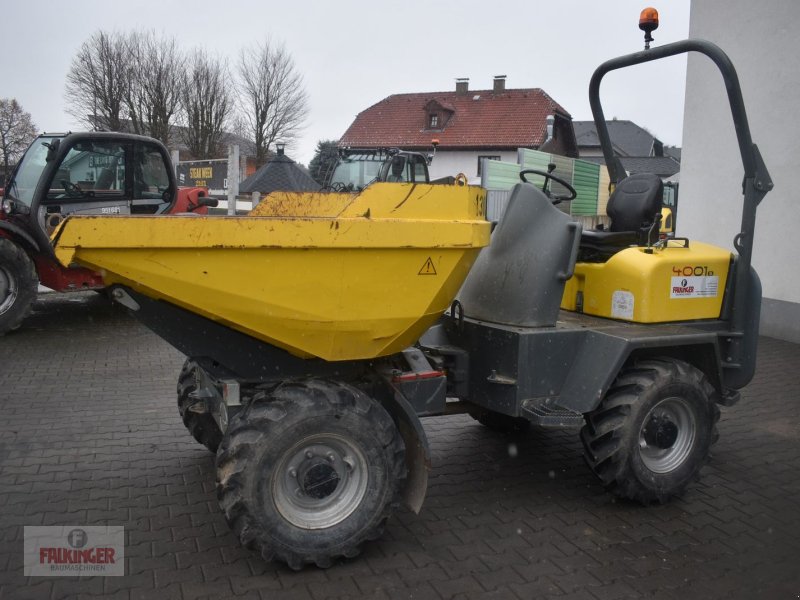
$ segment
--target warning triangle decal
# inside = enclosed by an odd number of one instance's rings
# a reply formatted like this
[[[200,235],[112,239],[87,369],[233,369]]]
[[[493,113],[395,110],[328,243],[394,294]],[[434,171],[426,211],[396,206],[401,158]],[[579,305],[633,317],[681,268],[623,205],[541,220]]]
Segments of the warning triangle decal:
[[[437,275],[436,269],[430,257],[428,258],[418,273],[418,275]]]

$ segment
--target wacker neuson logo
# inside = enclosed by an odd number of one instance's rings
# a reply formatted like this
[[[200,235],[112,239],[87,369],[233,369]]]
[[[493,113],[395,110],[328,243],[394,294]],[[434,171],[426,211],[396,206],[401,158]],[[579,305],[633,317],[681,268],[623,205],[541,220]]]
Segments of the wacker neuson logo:
[[[24,576],[120,576],[124,575],[124,526],[24,526]]]

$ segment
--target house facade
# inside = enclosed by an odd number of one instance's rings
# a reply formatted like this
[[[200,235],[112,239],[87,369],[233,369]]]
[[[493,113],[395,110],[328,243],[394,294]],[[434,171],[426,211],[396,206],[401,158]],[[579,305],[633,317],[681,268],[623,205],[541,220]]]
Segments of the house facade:
[[[570,114],[540,88],[506,89],[506,76],[495,76],[492,89],[470,90],[468,79],[458,79],[453,91],[394,94],[359,113],[338,143],[341,148],[367,148],[396,147],[430,154],[436,144],[435,158],[430,166],[431,178],[437,178],[464,173],[471,182],[479,182],[483,159],[515,161],[518,148],[545,149],[549,152],[566,156],[578,156]]]

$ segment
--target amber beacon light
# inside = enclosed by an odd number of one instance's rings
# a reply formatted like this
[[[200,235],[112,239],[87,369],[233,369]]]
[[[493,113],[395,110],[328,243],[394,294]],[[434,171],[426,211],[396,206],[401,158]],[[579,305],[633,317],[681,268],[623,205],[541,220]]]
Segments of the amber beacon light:
[[[649,7],[641,11],[639,21],[639,28],[645,32],[645,50],[650,49],[650,42],[655,41],[651,34],[659,25],[659,19],[658,12],[655,8]]]

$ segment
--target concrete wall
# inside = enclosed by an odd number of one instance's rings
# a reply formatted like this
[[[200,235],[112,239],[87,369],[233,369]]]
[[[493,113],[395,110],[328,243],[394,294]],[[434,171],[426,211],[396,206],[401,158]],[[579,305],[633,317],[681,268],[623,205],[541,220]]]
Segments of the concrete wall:
[[[467,176],[470,183],[480,184],[480,179],[477,172],[478,164],[478,156],[484,156],[488,155],[499,156],[502,161],[517,162],[517,151],[497,151],[493,150],[471,151],[453,151],[445,150],[437,152],[429,168],[430,175],[432,179],[449,176],[453,176],[463,173]]]
[[[800,70],[797,66],[796,29],[800,21],[800,3],[796,0],[771,0],[765,3],[746,0],[693,0],[691,8],[690,37],[707,39],[718,44],[731,58],[737,69],[749,118],[753,141],[758,145],[776,187],[766,197],[758,209],[753,263],[763,283],[762,334],[800,342],[800,271],[796,241],[800,233],[800,123],[798,115],[800,92]],[[732,249],[732,241],[740,226],[742,199],[742,166],[722,80],[711,61],[701,55],[691,55],[688,62],[683,140],[678,234]]]

